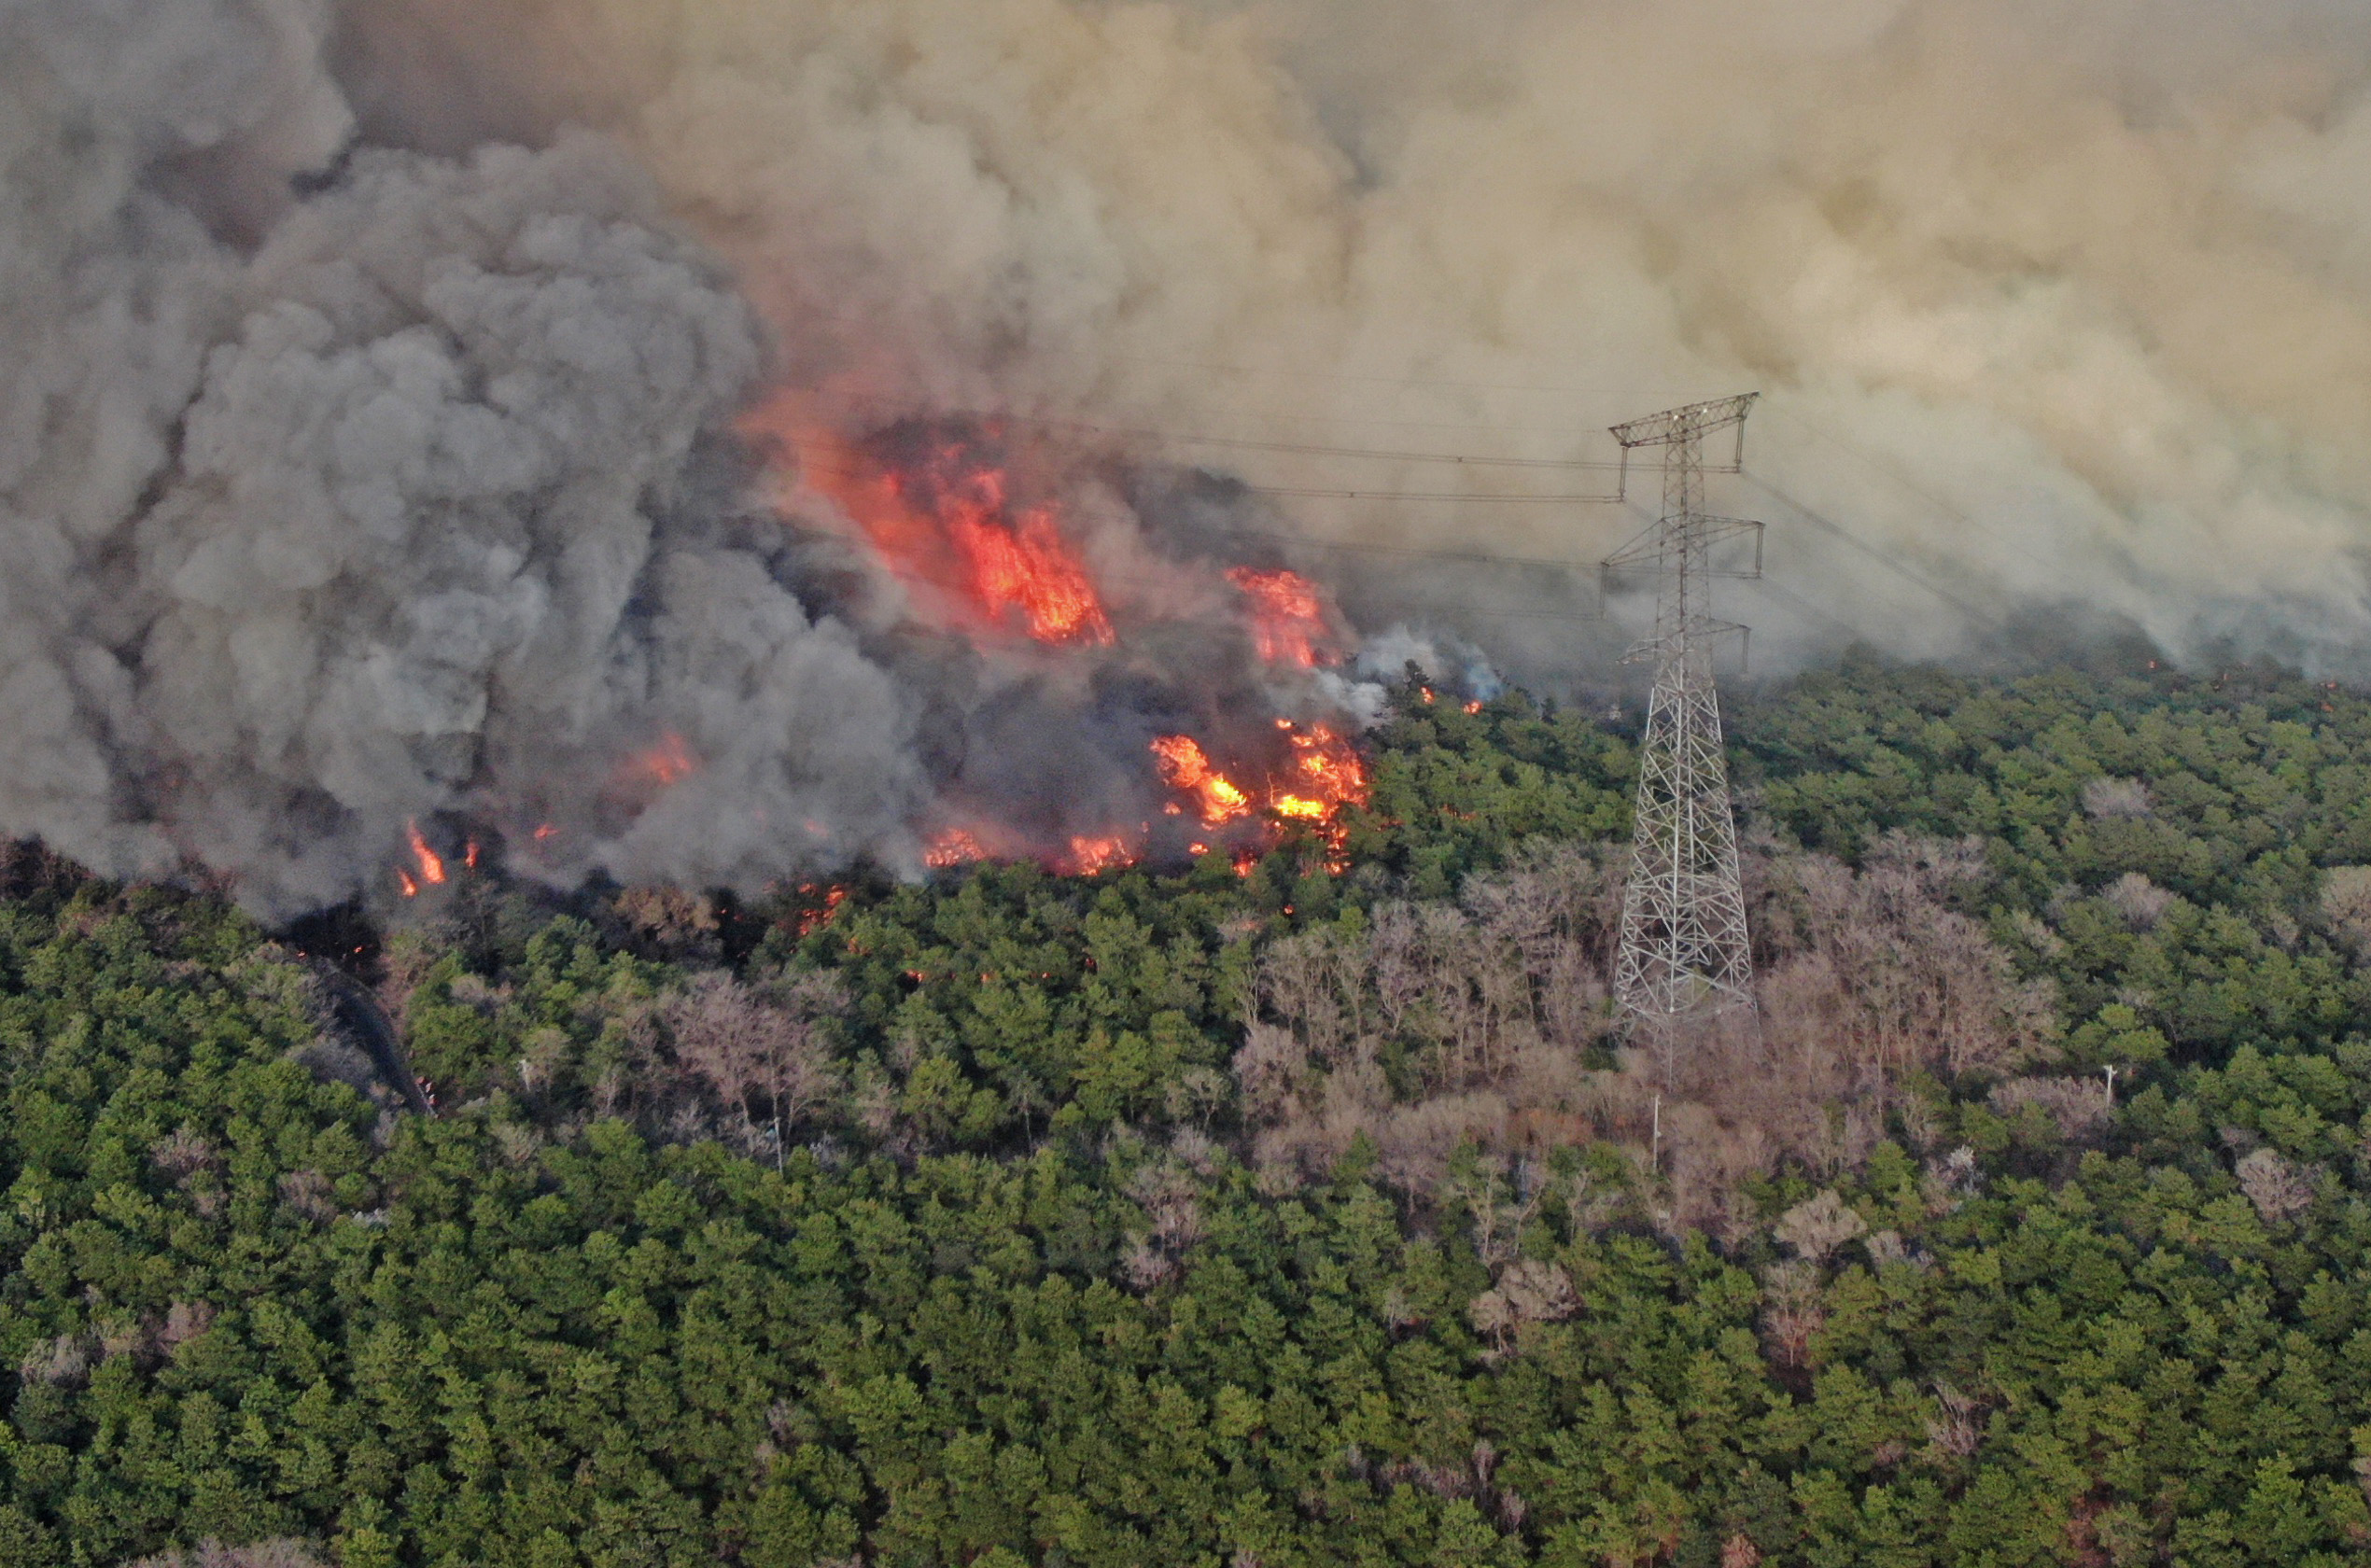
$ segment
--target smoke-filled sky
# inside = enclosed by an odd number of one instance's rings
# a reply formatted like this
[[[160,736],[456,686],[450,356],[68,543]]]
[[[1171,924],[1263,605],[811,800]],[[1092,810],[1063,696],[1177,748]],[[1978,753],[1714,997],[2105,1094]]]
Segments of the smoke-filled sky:
[[[1137,808],[1143,734],[1197,718],[1185,672],[1234,666],[1190,633],[1211,590],[1172,558],[1231,529],[1305,539],[1262,558],[1327,578],[1374,650],[1474,645],[1529,679],[1597,680],[1638,601],[1592,624],[1592,576],[1396,556],[1382,546],[1591,560],[1643,523],[1636,507],[1352,500],[1260,490],[1579,493],[1603,471],[1400,462],[1304,449],[1604,460],[1606,425],[1679,401],[1758,388],[1746,467],[1714,502],[1771,522],[1768,585],[1738,585],[1723,607],[1756,624],[1758,659],[1803,660],[1856,635],[1907,655],[1961,656],[2029,608],[2080,606],[2194,659],[2266,649],[2335,674],[2371,675],[2371,10],[2333,0],[2235,7],[2188,0],[1298,0],[1113,5],[1058,0],[0,0],[0,823],[119,875],[203,867],[278,915],[373,886],[412,822],[490,821],[544,874],[749,884],[866,857],[907,868],[953,800],[1009,795],[1049,833]],[[1059,666],[952,638],[855,548],[841,492],[793,456],[955,415],[1003,415],[1063,449],[1047,492],[1121,619],[1172,628]],[[1227,677],[1283,716],[1356,694],[1246,668]]]

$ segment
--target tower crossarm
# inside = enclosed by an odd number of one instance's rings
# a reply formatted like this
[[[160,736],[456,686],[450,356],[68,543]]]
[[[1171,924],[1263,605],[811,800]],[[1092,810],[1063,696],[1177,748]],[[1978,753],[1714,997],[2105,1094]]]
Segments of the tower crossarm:
[[[1611,433],[1623,448],[1672,444],[1700,438],[1709,432],[1733,425],[1742,426],[1759,393],[1750,393],[1693,403],[1611,427]]]
[[[1749,534],[1756,539],[1755,564],[1749,571],[1729,569],[1714,571],[1713,575],[1759,579],[1761,571],[1760,542],[1764,525],[1757,521],[1701,515],[1690,518],[1684,530],[1672,529],[1663,520],[1651,525],[1601,561],[1606,569],[1668,565],[1678,553],[1707,548]]]

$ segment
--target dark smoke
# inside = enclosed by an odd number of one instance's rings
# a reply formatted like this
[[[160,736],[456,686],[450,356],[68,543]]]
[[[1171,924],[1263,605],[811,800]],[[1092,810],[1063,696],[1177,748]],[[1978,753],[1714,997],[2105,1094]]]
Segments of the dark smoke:
[[[272,914],[378,890],[415,822],[440,843],[496,833],[532,874],[748,885],[863,858],[911,872],[929,833],[986,817],[1030,848],[1161,819],[1147,739],[1185,731],[1251,758],[1275,717],[1355,716],[1407,657],[1477,689],[1507,671],[1568,692],[1602,679],[1643,606],[1633,590],[1597,624],[1590,562],[1642,521],[1623,506],[1381,505],[1312,491],[1594,486],[1594,471],[1474,470],[1323,456],[1321,447],[1602,459],[1604,425],[1691,398],[1761,387],[1747,473],[1718,502],[1772,522],[1772,584],[1734,592],[1765,670],[1863,638],[1893,652],[1997,660],[2071,623],[2055,606],[2190,661],[2273,652],[2330,673],[2371,673],[2371,30],[2360,7],[2298,0],[2239,14],[2190,0],[2107,0],[2074,18],[2027,0],[1564,1],[1218,0],[0,0],[0,834],[30,834],[112,874],[206,870]],[[1055,649],[981,630],[881,562],[802,451],[1008,421],[1098,584],[1117,635]],[[1235,563],[1323,575],[1365,643],[1339,671],[1264,668],[1220,570]],[[790,391],[805,431],[756,420]],[[1302,449],[1179,446],[1179,433]]]

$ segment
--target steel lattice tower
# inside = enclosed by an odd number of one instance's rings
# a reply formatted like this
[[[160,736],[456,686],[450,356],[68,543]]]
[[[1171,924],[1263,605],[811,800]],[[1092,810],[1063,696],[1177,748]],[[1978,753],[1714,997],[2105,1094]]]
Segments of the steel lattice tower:
[[[1654,634],[1633,647],[1624,662],[1653,662],[1655,673],[1640,756],[1633,864],[1626,886],[1615,987],[1619,1008],[1650,1029],[1754,1006],[1751,965],[1712,657],[1716,644],[1746,628],[1711,617],[1710,588],[1715,576],[1759,576],[1761,524],[1707,514],[1703,508],[1705,473],[1738,471],[1746,417],[1758,395],[1749,394],[1678,408],[1612,427],[1627,464],[1632,448],[1663,448],[1663,500],[1659,521],[1606,561],[1606,569],[1650,568],[1661,577]],[[1714,546],[1747,534],[1755,540],[1751,572],[1715,570]],[[1703,452],[1706,436],[1731,427],[1736,431],[1735,458],[1707,471]]]

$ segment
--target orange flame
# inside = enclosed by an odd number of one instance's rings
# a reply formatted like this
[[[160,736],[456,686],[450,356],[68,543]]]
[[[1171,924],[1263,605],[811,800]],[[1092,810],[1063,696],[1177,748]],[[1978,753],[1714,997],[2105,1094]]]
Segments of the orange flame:
[[[779,431],[788,434],[798,451],[802,478],[835,501],[861,526],[878,555],[902,577],[963,594],[992,623],[1017,619],[1031,638],[1050,644],[1110,644],[1115,635],[1094,583],[1047,506],[1017,510],[1010,501],[1008,475],[961,439],[945,443],[918,471],[883,470],[875,454],[833,437],[811,432]],[[778,420],[796,417],[787,399],[782,410],[760,410],[746,425],[761,434]]]
[[[801,912],[796,920],[796,934],[803,938],[831,920],[849,895],[846,886],[833,885],[825,889],[821,906],[810,906]],[[816,889],[814,884],[804,884],[798,890],[803,895],[812,895]]]
[[[663,786],[671,786],[692,776],[698,769],[698,763],[680,735],[667,731],[656,745],[630,759],[626,770],[632,776],[654,781]]]
[[[407,823],[407,833],[410,847],[419,868],[421,880],[429,885],[442,885],[447,878],[443,861],[428,845],[414,821]]]
[[[1315,586],[1296,573],[1282,569],[1263,571],[1237,567],[1225,575],[1250,601],[1255,639],[1260,657],[1267,662],[1309,667],[1322,662],[1332,663],[1331,651],[1326,647],[1330,636],[1324,604]]]
[[[555,825],[547,822],[538,825],[533,832],[533,838],[540,843],[554,836],[558,831]]]
[[[1133,863],[1136,857],[1134,849],[1126,838],[1118,835],[1098,836],[1080,835],[1071,838],[1070,870],[1073,875],[1091,876]]]
[[[950,828],[933,836],[925,847],[924,860],[927,866],[943,869],[985,859],[986,851],[975,833],[961,828]]]
[[[1196,796],[1204,823],[1214,827],[1248,814],[1252,807],[1248,797],[1241,789],[1213,769],[1199,744],[1190,737],[1182,735],[1157,737],[1150,745],[1162,778],[1171,788]]]
[[[974,592],[992,616],[1002,617],[1017,609],[1032,638],[1048,643],[1112,643],[1115,636],[1091,581],[1057,527],[1050,512],[1041,509],[1023,513],[1017,524],[1007,524],[966,506],[948,523],[950,531],[970,565]]]
[[[1306,733],[1297,731],[1288,737],[1295,751],[1289,787],[1280,786],[1270,801],[1270,808],[1280,816],[1322,824],[1322,835],[1331,847],[1328,868],[1338,872],[1348,869],[1347,827],[1339,820],[1343,806],[1365,805],[1370,792],[1363,761],[1351,744],[1325,724],[1312,724]]]
[[[418,892],[418,885],[409,874],[398,868],[396,874],[402,896],[408,899],[416,897]]]

